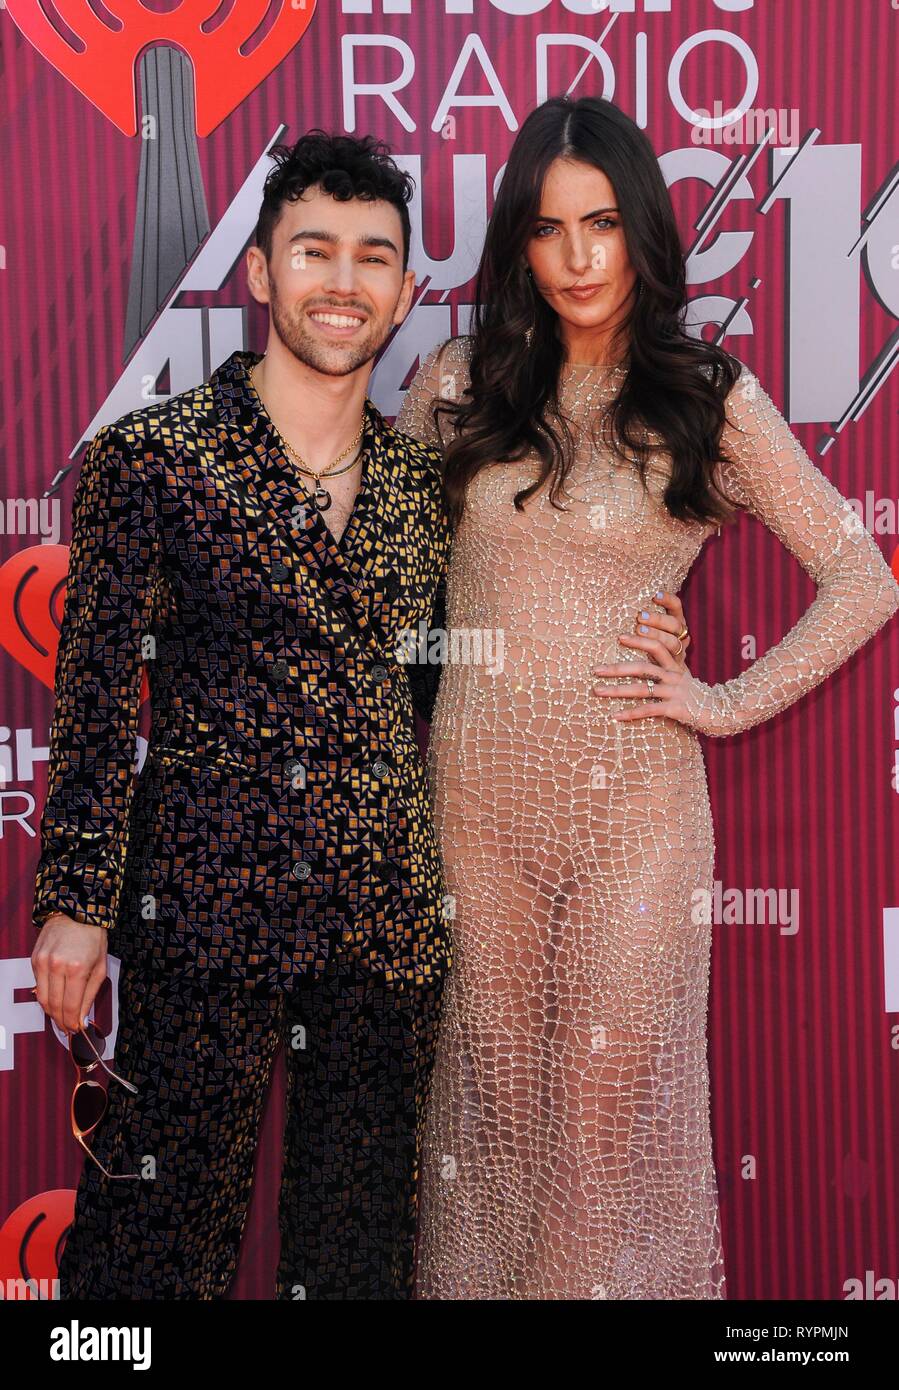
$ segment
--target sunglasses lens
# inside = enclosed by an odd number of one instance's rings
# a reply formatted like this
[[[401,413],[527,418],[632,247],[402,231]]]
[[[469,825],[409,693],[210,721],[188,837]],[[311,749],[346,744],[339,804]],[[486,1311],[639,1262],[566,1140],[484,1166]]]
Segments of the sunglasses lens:
[[[90,1065],[97,1062],[98,1057],[103,1055],[107,1035],[91,1021],[84,1029],[72,1034],[70,1041],[71,1053],[75,1061],[81,1065]]]
[[[70,1043],[71,1055],[78,1064],[84,1066],[96,1063],[97,1055],[83,1035],[79,1032],[71,1034]]]
[[[79,1033],[73,1033],[70,1039],[70,1048],[73,1059],[80,1065],[89,1065],[97,1060],[96,1055],[84,1037]]]
[[[82,1133],[86,1133],[97,1124],[105,1112],[107,1101],[107,1094],[104,1088],[98,1084],[80,1083],[76,1088],[74,1094],[73,1108],[76,1125]]]

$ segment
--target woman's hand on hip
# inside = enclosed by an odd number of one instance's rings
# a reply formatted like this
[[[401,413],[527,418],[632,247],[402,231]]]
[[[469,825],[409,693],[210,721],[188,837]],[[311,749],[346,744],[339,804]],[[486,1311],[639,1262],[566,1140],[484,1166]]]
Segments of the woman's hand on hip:
[[[622,644],[644,654],[644,660],[593,667],[593,675],[628,678],[626,684],[592,686],[595,695],[610,698],[633,698],[641,702],[634,708],[613,713],[612,717],[622,721],[651,717],[671,718],[692,726],[694,717],[699,717],[704,705],[702,694],[708,688],[690,674],[686,664],[686,656],[691,640],[681,602],[678,596],[663,591],[650,601],[658,606],[655,610],[648,604],[636,614],[634,633],[623,633],[619,639]]]

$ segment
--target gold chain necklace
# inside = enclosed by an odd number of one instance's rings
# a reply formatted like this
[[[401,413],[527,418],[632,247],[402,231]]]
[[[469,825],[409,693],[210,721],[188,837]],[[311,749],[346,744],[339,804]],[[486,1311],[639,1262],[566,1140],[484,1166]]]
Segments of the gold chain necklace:
[[[325,469],[318,472],[309,468],[300,454],[289,442],[268,416],[273,429],[286,450],[291,455],[299,472],[315,480],[315,487],[312,495],[315,506],[321,511],[328,510],[332,504],[332,494],[320,483],[322,478],[338,477],[352,469],[360,460],[355,458],[341,468],[335,468],[360,442],[364,431],[365,418],[364,413],[359,431],[348,447]],[[254,379],[254,371],[259,364],[257,361],[249,371],[248,378],[262,410],[268,415]],[[264,354],[260,361],[264,360]]]

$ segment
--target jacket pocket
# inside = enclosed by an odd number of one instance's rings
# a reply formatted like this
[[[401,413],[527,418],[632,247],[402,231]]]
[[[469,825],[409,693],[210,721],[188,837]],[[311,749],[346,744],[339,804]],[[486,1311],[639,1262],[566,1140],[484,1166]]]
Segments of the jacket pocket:
[[[205,754],[198,750],[178,750],[161,746],[148,750],[146,762],[152,761],[162,766],[181,766],[203,770],[209,770],[241,776],[249,776],[248,771],[241,761],[233,755],[223,755]]]

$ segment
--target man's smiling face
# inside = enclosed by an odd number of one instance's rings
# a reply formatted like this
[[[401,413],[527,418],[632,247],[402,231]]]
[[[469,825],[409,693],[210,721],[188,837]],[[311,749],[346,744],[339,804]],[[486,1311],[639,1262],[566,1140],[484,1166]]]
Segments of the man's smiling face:
[[[402,225],[398,211],[389,201],[354,198],[340,201],[316,185],[307,189],[296,201],[285,203],[273,231],[271,257],[267,263],[258,247],[249,250],[255,261],[256,283],[250,282],[254,298],[269,303],[274,331],[295,357],[320,373],[339,376],[349,374],[375,357],[395,326],[403,321],[411,304],[415,272],[402,270],[403,246]]]

